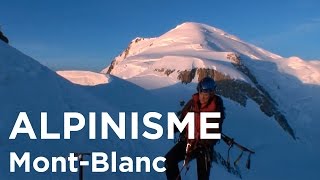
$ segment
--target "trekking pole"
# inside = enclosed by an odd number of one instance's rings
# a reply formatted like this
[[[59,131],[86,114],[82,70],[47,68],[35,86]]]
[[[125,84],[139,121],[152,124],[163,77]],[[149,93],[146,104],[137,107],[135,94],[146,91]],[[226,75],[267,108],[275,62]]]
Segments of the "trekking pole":
[[[189,143],[187,143],[186,149],[186,153],[182,168],[181,169],[179,172],[179,173],[176,179],[176,180],[180,179],[178,178],[181,177],[181,173],[183,170],[185,166],[186,168],[186,173],[188,172],[189,168],[189,162],[191,147],[192,145]]]
[[[186,165],[183,165],[179,172],[179,173],[176,179],[176,180],[180,179],[178,178],[181,177],[181,173],[183,170],[185,166]]]
[[[78,157],[79,163],[79,169],[80,167],[79,172],[79,180],[83,180],[83,166],[81,166],[81,162],[83,162],[83,159],[85,155],[91,155],[91,153],[76,153],[74,154]]]

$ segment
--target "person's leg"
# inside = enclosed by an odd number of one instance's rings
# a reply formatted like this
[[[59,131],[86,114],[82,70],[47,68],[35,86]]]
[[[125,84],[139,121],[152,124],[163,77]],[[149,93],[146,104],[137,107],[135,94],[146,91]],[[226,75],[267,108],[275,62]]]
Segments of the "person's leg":
[[[211,165],[211,160],[209,155],[206,151],[205,153],[206,150],[202,149],[204,150],[201,150],[197,151],[197,170],[198,180],[209,180]]]
[[[178,142],[165,156],[166,160],[165,165],[166,163],[166,175],[168,180],[175,180],[177,179],[181,180],[181,177],[177,177],[179,176],[179,170],[178,163],[183,160],[184,160],[185,156],[185,153],[186,143],[182,142]]]

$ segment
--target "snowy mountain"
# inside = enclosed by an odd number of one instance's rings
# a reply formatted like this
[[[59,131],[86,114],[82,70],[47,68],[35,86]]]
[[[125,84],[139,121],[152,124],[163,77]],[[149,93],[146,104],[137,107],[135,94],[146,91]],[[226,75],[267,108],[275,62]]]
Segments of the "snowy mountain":
[[[307,62],[300,59],[292,57],[287,59],[267,51],[245,42],[236,37],[216,28],[202,24],[194,23],[184,23],[157,38],[146,39],[142,38],[137,38],[130,43],[129,47],[108,66],[102,73],[109,73],[137,84],[147,89],[157,89],[175,85],[179,82],[188,83],[192,82],[195,83],[204,76],[211,75],[218,83],[218,93],[239,103],[244,106],[248,98],[256,102],[267,116],[273,116],[283,128],[286,131],[293,137],[295,137],[292,127],[288,124],[285,114],[290,112],[289,106],[296,102],[287,102],[286,100],[282,106],[277,105],[283,101],[275,101],[280,98],[289,94],[281,92],[291,90],[286,87],[288,83],[287,78],[297,78],[300,82],[292,82],[296,85],[301,82],[309,84],[320,85],[320,80],[319,61],[313,61]],[[289,95],[301,95],[293,91]],[[285,89],[279,92],[280,87]],[[272,83],[270,87],[266,85]]]
[[[315,127],[319,126],[318,118],[320,114],[316,107],[320,106],[320,61],[306,61],[296,57],[285,58],[248,43],[219,29],[203,24],[188,22],[180,25],[166,33],[156,38],[137,38],[131,41],[127,49],[113,60],[111,64],[101,72],[119,77],[147,89],[154,94],[166,100],[168,104],[186,100],[195,92],[195,87],[198,80],[205,76],[211,76],[217,81],[218,87],[217,93],[222,96],[227,103],[227,119],[224,125],[224,130],[239,137],[247,138],[241,140],[247,144],[254,146],[259,155],[258,165],[253,174],[248,173],[248,179],[296,179],[308,177],[316,180],[314,165],[318,164],[320,157],[317,153],[320,149],[320,145],[316,137],[320,137],[320,133]],[[297,154],[302,154],[306,157],[297,158]],[[286,138],[284,131],[291,136]],[[281,126],[273,126],[277,124]]]
[[[137,112],[142,115],[149,111],[160,112],[165,117],[159,122],[164,128],[166,124],[166,113],[180,110],[179,101],[188,100],[195,91],[196,84],[203,76],[210,75],[217,81],[218,86],[217,93],[223,97],[227,116],[223,126],[223,131],[240,143],[252,149],[256,152],[252,157],[252,165],[249,171],[244,168],[245,161],[241,160],[239,165],[243,179],[256,180],[300,179],[304,178],[315,180],[319,178],[317,171],[320,164],[320,144],[317,138],[320,137],[318,118],[320,114],[316,107],[320,105],[319,83],[320,65],[319,61],[305,61],[296,57],[284,58],[245,42],[236,37],[216,28],[196,23],[185,23],[157,38],[135,38],[125,51],[100,73],[77,71],[60,71],[56,73],[8,45],[0,41],[0,162],[0,179],[78,179],[78,173],[24,173],[22,169],[15,173],[9,173],[9,151],[21,153],[29,150],[34,156],[65,156],[71,152],[90,152],[97,151],[106,152],[117,151],[118,156],[146,156],[150,157],[163,156],[175,144],[165,137],[155,141],[143,139],[135,140],[119,140],[114,133],[108,140],[88,140],[88,128],[72,134],[72,140],[29,140],[28,136],[19,135],[16,140],[7,140],[19,112],[24,111],[28,113],[30,121],[37,135],[40,131],[40,111],[48,112],[49,132],[63,132],[63,112],[73,111],[82,113],[88,121],[88,112],[96,112],[98,122],[100,118],[99,112],[107,112],[117,120],[118,112]],[[165,174],[153,172],[149,173],[90,173],[91,169],[85,167],[84,179],[165,179]],[[227,172],[221,164],[212,164],[211,179],[239,179]],[[196,179],[196,163],[192,160],[190,170],[185,176],[183,172],[183,179]],[[225,158],[228,147],[222,142],[215,147]],[[234,147],[231,152],[231,160],[235,160],[241,152]],[[139,121],[139,133],[147,128]],[[101,128],[101,123],[97,123],[97,130]],[[130,125],[126,129],[130,133]],[[128,113],[128,123],[131,117]],[[164,129],[164,135],[168,130]]]

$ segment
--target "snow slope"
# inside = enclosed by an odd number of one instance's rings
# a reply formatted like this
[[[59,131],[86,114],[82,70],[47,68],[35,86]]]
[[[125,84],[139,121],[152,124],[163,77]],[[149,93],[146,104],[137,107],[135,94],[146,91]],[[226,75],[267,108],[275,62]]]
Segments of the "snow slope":
[[[0,122],[0,155],[0,173],[1,179],[73,179],[78,178],[78,173],[37,173],[31,170],[31,173],[24,173],[24,169],[20,169],[15,173],[9,173],[9,152],[17,152],[18,156],[27,151],[31,153],[31,160],[38,156],[45,156],[49,158],[53,156],[62,156],[66,157],[70,152],[91,152],[95,151],[108,153],[110,155],[111,151],[117,151],[119,156],[129,156],[133,157],[148,154],[151,158],[160,155],[154,146],[145,147],[146,140],[139,141],[140,146],[136,146],[135,141],[129,139],[121,142],[117,136],[111,133],[109,140],[99,140],[99,134],[101,126],[99,122],[100,112],[108,112],[114,119],[117,123],[118,112],[122,111],[126,112],[125,106],[130,107],[132,111],[141,111],[144,106],[140,105],[140,109],[134,108],[137,103],[128,101],[124,104],[119,102],[125,102],[124,95],[125,87],[129,88],[132,94],[149,94],[143,89],[129,84],[115,78],[108,88],[103,88],[108,95],[102,97],[92,93],[90,89],[71,83],[26,55],[11,47],[4,43],[0,42],[0,107],[1,111]],[[89,140],[88,135],[88,125],[82,131],[71,134],[71,140],[40,140],[40,112],[48,112],[48,132],[59,132],[63,138],[63,112],[78,112],[84,115],[88,124],[88,116],[89,112],[96,112],[97,126],[97,140]],[[19,112],[26,112],[37,136],[38,140],[30,140],[27,135],[20,135],[14,140],[9,140],[8,138],[18,116]],[[150,176],[154,176],[154,172],[144,175],[132,173],[123,174],[117,173],[98,173],[94,174],[89,172],[90,168],[85,168],[85,178],[102,179],[127,179],[131,178],[150,179]],[[159,104],[154,103],[149,107],[154,109]],[[146,95],[150,101],[152,101],[152,97]],[[143,110],[149,111],[148,107]],[[130,114],[126,117],[130,119]]]
[[[76,84],[83,85],[87,85],[91,86],[108,83],[109,81],[109,79],[103,74],[96,73],[88,71],[57,71],[56,73],[64,77],[65,77],[72,82]]]

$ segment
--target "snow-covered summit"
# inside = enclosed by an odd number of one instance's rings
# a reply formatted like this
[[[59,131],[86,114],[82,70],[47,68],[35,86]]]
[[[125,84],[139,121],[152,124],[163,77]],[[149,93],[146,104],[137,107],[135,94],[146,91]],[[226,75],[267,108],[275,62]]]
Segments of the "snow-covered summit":
[[[145,39],[143,38],[137,38],[131,42],[127,49],[119,56],[114,61],[111,67],[102,71],[104,73],[110,73],[111,71],[122,71],[116,68],[113,70],[113,66],[119,63],[125,59],[128,64],[130,60],[149,59],[149,64],[154,64],[152,63],[158,59],[162,59],[159,57],[169,56],[173,57],[178,56],[185,58],[192,57],[197,57],[203,59],[223,59],[224,53],[228,52],[232,52],[250,57],[254,59],[277,59],[282,57],[245,42],[236,37],[217,28],[202,24],[190,22],[182,24],[162,35],[156,38]],[[179,67],[175,67],[176,70]]]
[[[186,22],[156,38],[137,38],[132,41],[131,42],[126,50],[113,61],[111,65],[104,69],[101,73],[110,73],[126,79],[147,74],[149,70],[153,71],[157,69],[183,70],[195,68],[200,68],[209,67],[223,71],[228,71],[228,73],[231,77],[239,79],[246,80],[246,78],[229,67],[231,61],[226,57],[231,53],[241,56],[249,57],[253,59],[269,59],[274,60],[282,58],[282,57],[250,44],[243,41],[239,38],[220,29],[203,24],[191,22]]]
[[[290,117],[293,103],[300,106],[300,103],[294,99],[290,99],[290,96],[304,96],[304,94],[312,92],[312,96],[318,97],[314,90],[310,90],[310,86],[304,86],[303,84],[316,86],[320,85],[320,70],[317,62],[308,62],[295,57],[285,58],[244,41],[237,37],[217,28],[203,24],[191,22],[186,22],[178,26],[158,37],[146,39],[142,38],[137,38],[131,42],[127,49],[119,56],[105,69],[101,72],[114,75],[132,82],[144,88],[156,91],[171,88],[182,88],[181,83],[192,83],[184,88],[193,89],[198,80],[205,76],[211,76],[217,81],[219,94],[225,97],[233,100],[245,106],[248,98],[256,102],[267,116],[273,116],[278,123],[293,136],[293,130],[287,123],[287,119],[295,119],[298,117]],[[314,113],[309,114],[311,120],[315,118]],[[312,107],[312,103],[305,106]],[[180,94],[174,94],[176,97]],[[298,91],[294,90],[298,87]]]
[[[191,44],[199,44],[202,48],[212,50],[218,52],[235,52],[239,54],[243,54],[257,59],[271,58],[274,59],[281,58],[281,56],[272,53],[262,49],[243,41],[239,38],[224,31],[215,27],[203,24],[192,22],[187,22],[180,25],[159,37],[159,39],[166,40],[172,39],[173,41],[182,43]]]

